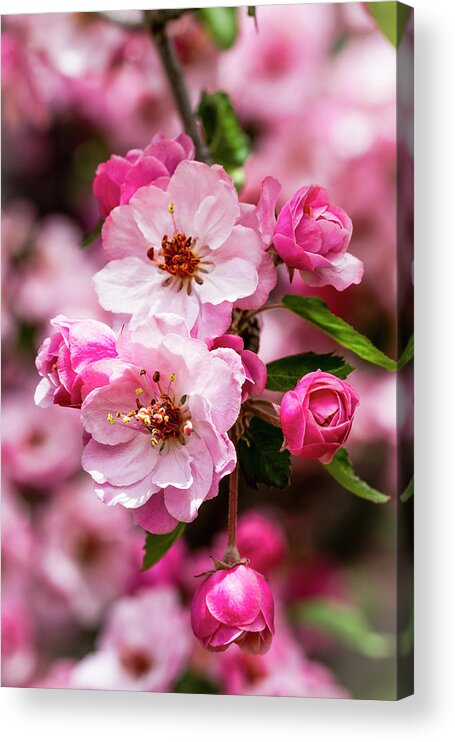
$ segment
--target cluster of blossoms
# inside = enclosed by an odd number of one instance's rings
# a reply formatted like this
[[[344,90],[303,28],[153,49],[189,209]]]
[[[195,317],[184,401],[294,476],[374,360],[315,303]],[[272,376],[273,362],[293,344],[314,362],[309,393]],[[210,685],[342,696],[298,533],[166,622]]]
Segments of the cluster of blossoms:
[[[283,261],[291,272],[297,268],[308,285],[330,285],[340,290],[362,279],[363,264],[347,252],[352,232],[351,220],[341,208],[331,204],[327,191],[314,185],[300,189],[274,219],[281,185],[272,177],[265,178],[257,206],[240,202],[232,180],[220,166],[196,162],[191,140],[183,134],[172,141],[158,135],[144,151],[131,150],[125,158],[115,156],[99,166],[93,187],[103,216],[102,243],[108,262],[93,279],[101,306],[118,316],[116,332],[101,321],[58,316],[51,322],[56,332],[44,341],[38,353],[37,367],[42,379],[34,396],[39,406],[54,404],[78,409],[85,432],[82,465],[94,480],[96,494],[106,505],[120,505],[131,511],[135,522],[152,534],[170,533],[181,522],[192,523],[203,503],[217,495],[221,479],[235,470],[238,458],[233,440],[249,422],[244,402],[264,391],[267,375],[265,365],[238,334],[238,318],[260,311],[277,281],[277,266]],[[253,655],[268,651],[274,631],[273,599],[266,580],[231,549],[229,559],[215,562],[216,568],[195,591],[192,614],[193,631],[207,649],[221,650],[234,643]],[[359,398],[349,384],[320,370],[301,379],[294,390],[286,393],[281,404],[281,424],[287,448],[295,455],[328,463],[348,436]],[[133,651],[128,662],[139,662]]]

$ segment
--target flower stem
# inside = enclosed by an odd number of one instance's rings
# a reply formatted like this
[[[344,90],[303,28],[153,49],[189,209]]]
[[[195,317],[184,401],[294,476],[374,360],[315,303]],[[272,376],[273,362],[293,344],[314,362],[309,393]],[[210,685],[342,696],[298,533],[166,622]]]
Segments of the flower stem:
[[[238,494],[238,461],[230,476],[229,485],[229,498],[228,521],[228,542],[226,550],[223,557],[223,561],[227,564],[233,565],[239,562],[240,556],[237,547],[236,539],[237,531],[237,516]],[[230,434],[231,440],[236,448],[238,439],[236,430],[234,426]]]
[[[144,11],[145,20],[158,52],[178,111],[186,133],[190,136],[194,143],[197,159],[208,164],[212,162],[210,154],[198,128],[180,63],[176,55],[173,43],[167,32],[167,22],[181,16],[186,9],[179,11]]]

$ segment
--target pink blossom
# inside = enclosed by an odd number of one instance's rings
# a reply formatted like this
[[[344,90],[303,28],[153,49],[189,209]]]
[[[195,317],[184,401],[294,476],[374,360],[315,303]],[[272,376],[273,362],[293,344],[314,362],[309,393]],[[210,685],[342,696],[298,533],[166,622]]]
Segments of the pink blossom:
[[[242,403],[253,394],[260,394],[264,391],[267,380],[267,373],[266,366],[256,353],[244,349],[244,341],[240,336],[236,335],[225,334],[215,339],[211,345],[211,349],[222,348],[231,348],[239,354],[245,373],[245,381],[242,388]]]
[[[165,188],[171,176],[180,162],[185,159],[194,159],[194,147],[191,139],[184,133],[175,138],[169,140],[159,133],[144,150],[138,149],[128,151],[125,157],[117,155],[112,155],[109,160],[98,165],[93,185],[93,190],[98,202],[102,216],[106,218],[115,206],[129,203],[130,199],[139,188],[145,185],[154,184]]]
[[[328,192],[319,186],[305,186],[297,191],[291,200],[284,205],[278,217],[274,238],[274,245],[279,255],[289,268],[300,270],[303,279],[308,285],[317,286],[332,285],[338,290],[343,290],[353,283],[359,284],[363,276],[363,263],[347,252],[352,233],[352,222],[344,210],[331,203]]]
[[[260,512],[250,511],[239,517],[237,529],[237,546],[241,556],[247,558],[251,567],[262,574],[267,576],[283,563],[287,550],[286,538],[283,530],[278,523]],[[226,534],[222,533],[216,540],[213,553],[221,553],[226,543]]]
[[[93,495],[90,480],[69,485],[57,495],[45,512],[39,530],[39,545],[35,557],[37,567],[41,578],[51,590],[63,598],[71,613],[82,624],[89,626],[98,621],[109,604],[124,593],[139,567],[135,564],[133,545],[134,529],[128,514],[122,509],[106,509]]]
[[[84,450],[82,464],[96,482],[96,494],[108,505],[120,504],[134,510],[135,521],[151,532],[162,533],[172,531],[179,521],[190,522],[197,517],[199,507],[206,500],[216,496],[220,479],[233,470],[236,461],[235,450],[227,434],[240,412],[241,390],[245,377],[239,356],[231,349],[208,350],[205,344],[190,337],[183,321],[174,315],[160,315],[133,329],[124,331],[117,344],[119,358],[110,360],[110,384],[91,391],[82,404],[82,422],[91,437]]]
[[[52,407],[44,411],[34,405],[32,389],[26,387],[8,396],[3,403],[2,446],[2,459],[5,472],[13,481],[36,488],[44,487],[46,491],[59,484],[79,469],[82,450],[82,431],[78,417],[70,410],[62,410]]]
[[[170,691],[186,665],[191,647],[191,640],[186,613],[180,605],[176,591],[169,587],[146,588],[134,597],[123,598],[114,605],[109,615],[95,651],[87,656],[71,672],[70,683],[74,688],[150,691],[163,692]]]
[[[287,447],[292,454],[307,459],[318,459],[323,463],[330,463],[337,450],[344,444],[350,432],[355,411],[359,402],[358,394],[349,384],[328,373],[319,370],[305,375],[298,383],[294,390],[285,393],[281,403],[280,414],[281,424]]]
[[[240,203],[241,215],[237,223],[250,228],[254,230],[262,244],[262,259],[258,269],[259,277],[258,285],[254,293],[247,297],[238,300],[235,305],[238,309],[247,310],[257,309],[266,302],[277,281],[277,272],[274,260],[270,249],[276,224],[275,209],[281,187],[280,183],[274,178],[269,176],[262,181],[257,205],[246,203]]]
[[[231,180],[219,166],[210,167],[200,162],[184,161],[178,165],[166,191],[151,185],[139,189],[127,204],[112,210],[103,227],[103,246],[110,261],[95,277],[95,284],[101,305],[110,311],[129,314],[141,318],[163,312],[171,312],[183,318],[194,336],[206,339],[222,334],[230,324],[232,307],[237,300],[250,296],[256,291],[263,257],[261,241],[254,230],[236,223],[241,216],[237,194]]]
[[[99,365],[93,368],[93,363],[117,356],[115,334],[108,326],[95,320],[69,319],[60,315],[51,320],[51,325],[58,331],[44,340],[38,352],[36,363],[37,370],[43,378],[39,384],[35,393],[35,403],[44,408],[53,403],[63,406],[80,407],[83,399],[89,391],[107,381]]]
[[[274,631],[274,606],[272,594],[263,576],[248,566],[240,564],[228,569],[221,569],[214,572],[200,584],[193,598],[191,614],[191,621],[194,634],[209,651],[224,651],[233,643],[239,645],[243,651],[253,654],[264,654],[270,647]]]

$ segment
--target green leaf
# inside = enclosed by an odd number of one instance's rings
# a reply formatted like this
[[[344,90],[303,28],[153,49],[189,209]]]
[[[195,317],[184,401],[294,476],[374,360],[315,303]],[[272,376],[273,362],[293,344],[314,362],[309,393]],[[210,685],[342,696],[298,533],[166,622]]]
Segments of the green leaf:
[[[180,693],[203,694],[219,694],[219,689],[212,680],[202,676],[187,671],[177,682],[174,687],[174,692]]]
[[[212,8],[201,8],[197,9],[198,18],[207,29],[213,40],[218,47],[225,50],[231,47],[234,43],[238,34],[238,20],[236,7],[214,7]]]
[[[404,491],[400,496],[400,501],[403,503],[407,502],[414,494],[414,477],[412,477],[409,483]]]
[[[392,635],[378,633],[370,627],[365,616],[358,608],[335,601],[329,600],[311,600],[302,602],[291,608],[291,615],[301,623],[328,634],[353,649],[370,658],[379,659],[389,657],[393,650],[393,639]]]
[[[405,367],[407,363],[411,361],[414,355],[414,336],[412,333],[404,350],[397,363],[398,371]]]
[[[368,2],[368,9],[381,30],[394,47],[398,46],[405,32],[408,19],[412,9],[402,3],[386,1],[387,2]]]
[[[283,441],[282,430],[254,416],[244,437],[240,439],[238,446],[238,455],[240,467],[245,478],[249,485],[256,489],[259,482],[271,487],[284,488],[289,484],[291,472],[291,461],[289,452],[285,450],[280,452]]]
[[[243,178],[243,171],[242,167],[248,157],[250,150],[248,138],[241,127],[231,103],[229,96],[224,92],[218,91],[212,94],[203,93],[198,108],[198,114],[202,122],[207,143],[214,161],[222,165],[233,178],[238,188],[242,185]]]
[[[340,448],[335,455],[331,463],[323,465],[327,472],[344,488],[357,496],[367,500],[376,504],[381,504],[388,501],[390,497],[371,487],[354,473],[350,459],[346,449]]]
[[[144,548],[144,555],[142,569],[143,572],[156,564],[166,553],[183,533],[186,525],[185,523],[179,523],[172,532],[165,534],[155,534],[147,533]]]
[[[88,246],[96,240],[100,236],[104,220],[105,219],[101,218],[92,230],[83,237],[80,243],[80,248],[84,248]]]
[[[280,391],[284,392],[294,388],[299,380],[308,373],[320,370],[334,375],[344,380],[353,370],[353,367],[346,363],[342,357],[331,354],[316,354],[312,352],[307,352],[290,356],[271,362],[267,366],[267,389],[274,391]]]
[[[371,341],[329,310],[325,302],[321,298],[310,296],[303,297],[292,295],[286,295],[283,299],[284,306],[305,319],[330,336],[340,344],[366,361],[391,371],[396,371],[397,363],[373,345]]]

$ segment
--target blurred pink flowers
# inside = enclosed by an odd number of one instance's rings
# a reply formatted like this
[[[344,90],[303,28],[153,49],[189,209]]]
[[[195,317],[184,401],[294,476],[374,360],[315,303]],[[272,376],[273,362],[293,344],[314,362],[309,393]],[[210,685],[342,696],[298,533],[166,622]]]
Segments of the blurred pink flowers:
[[[298,191],[289,202],[284,205],[278,217],[274,235],[274,244],[278,254],[290,269],[298,269],[307,285],[320,286],[331,285],[341,292],[353,283],[359,284],[363,275],[363,265],[361,261],[347,252],[352,233],[352,222],[344,210],[330,202],[330,197],[326,190],[318,186],[305,186]]]
[[[196,636],[206,648],[212,651],[224,651],[233,643],[240,646],[243,651],[253,654],[262,654],[268,651],[274,632],[274,606],[272,594],[263,576],[248,566],[240,564],[228,569],[221,569],[214,572],[200,584],[193,598],[191,614],[192,627]]]
[[[184,668],[188,659],[191,646],[191,639],[186,613],[180,604],[176,591],[171,588],[162,587],[144,589],[134,597],[124,598],[114,605],[99,640],[97,650],[76,665],[70,675],[70,684],[72,688],[95,689],[129,690],[165,692],[170,690]]]
[[[93,626],[102,618],[105,608],[115,599],[125,593],[136,571],[136,563],[134,549],[134,529],[128,514],[122,509],[106,509],[93,495],[92,488],[89,481],[73,483],[61,490],[46,511],[39,528],[39,545],[36,550],[35,561],[40,576],[51,589],[64,599],[70,613],[83,625]]]
[[[220,656],[215,672],[220,679],[224,693],[239,695],[256,695],[345,698],[349,694],[337,682],[329,670],[319,663],[308,660],[305,656],[300,645],[289,629],[284,614],[278,610],[276,621],[276,633],[269,651],[262,655],[253,655],[242,652],[240,648],[236,647]]]
[[[237,531],[237,544],[239,552],[243,557],[248,559],[250,565],[253,569],[267,577],[278,567],[282,564],[286,556],[287,548],[285,533],[280,525],[271,517],[256,511],[249,511],[239,517]],[[221,553],[226,543],[226,534],[222,533],[216,539],[212,553]]]
[[[135,520],[149,531],[157,533],[169,532],[181,521],[190,522],[196,518],[200,505],[217,494],[220,479],[234,469],[236,459],[234,446],[226,435],[240,412],[241,392],[245,377],[240,358],[235,351],[228,349],[209,351],[203,343],[190,337],[184,323],[174,315],[159,315],[155,320],[149,319],[144,325],[130,331],[124,330],[117,344],[119,358],[106,362],[111,368],[109,385],[94,390],[85,399],[82,406],[82,423],[91,437],[84,450],[82,464],[95,480],[97,495],[108,505],[120,504],[136,510]]]
[[[281,402],[280,417],[286,446],[292,454],[309,459],[318,459],[323,463],[330,463],[335,453],[345,442],[351,429],[354,414],[359,402],[357,394],[349,384],[328,373],[317,371],[305,375],[298,383],[294,390],[285,393]]]
[[[137,149],[128,151],[125,157],[117,155],[112,155],[109,160],[98,166],[93,184],[93,190],[98,202],[102,216],[107,217],[114,207],[127,204],[136,191],[142,186],[152,184],[165,188],[171,176],[180,162],[185,159],[194,159],[194,146],[191,139],[183,133],[173,139],[167,139],[161,134],[157,134],[149,145],[143,150]]]

